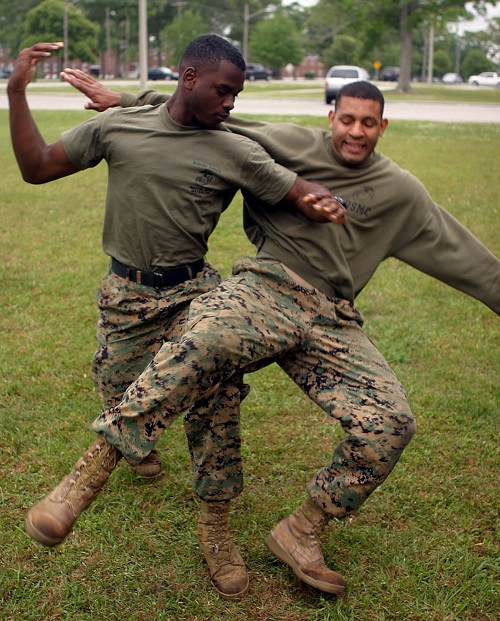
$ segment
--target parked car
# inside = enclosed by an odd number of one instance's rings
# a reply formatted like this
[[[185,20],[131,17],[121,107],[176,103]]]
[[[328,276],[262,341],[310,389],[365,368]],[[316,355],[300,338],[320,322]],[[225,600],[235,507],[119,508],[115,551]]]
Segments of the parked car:
[[[8,79],[10,76],[12,72],[12,70],[8,68],[2,68],[0,71],[0,78],[3,78]]]
[[[446,73],[442,78],[442,82],[447,84],[451,84],[462,83],[463,79],[459,74],[455,73]]]
[[[400,74],[400,68],[393,66],[387,66],[382,70],[380,74],[379,79],[383,81],[398,81]]]
[[[272,72],[266,68],[262,64],[254,63],[246,63],[246,80],[253,81],[261,79],[266,80],[270,80],[272,76]]]
[[[178,80],[178,73],[174,72],[174,71],[167,67],[152,67],[148,69],[148,79],[153,81],[160,80]]]
[[[337,65],[330,68],[327,73],[325,80],[325,98],[326,104],[330,104],[333,99],[335,99],[338,92],[344,85],[358,81],[369,81],[370,77],[367,71],[361,67],[349,65]]]
[[[475,86],[500,86],[500,76],[495,72],[482,72],[481,74],[469,76],[468,83]]]

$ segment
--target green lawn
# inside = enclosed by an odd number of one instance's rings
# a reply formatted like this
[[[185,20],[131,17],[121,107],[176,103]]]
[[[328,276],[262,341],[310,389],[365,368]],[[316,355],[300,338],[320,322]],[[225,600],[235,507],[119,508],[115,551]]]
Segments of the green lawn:
[[[331,526],[322,546],[329,565],[344,575],[349,586],[341,598],[325,596],[301,584],[287,567],[274,559],[262,543],[271,527],[301,502],[307,480],[329,457],[341,432],[274,366],[247,377],[253,388],[242,410],[247,488],[232,507],[231,528],[251,574],[251,590],[241,602],[229,603],[219,599],[211,583],[194,534],[199,505],[191,490],[188,454],[180,420],[158,444],[167,473],[160,480],[148,484],[137,480],[123,462],[102,494],[82,516],[64,545],[49,550],[31,541],[24,532],[25,512],[66,474],[95,436],[88,426],[100,410],[89,372],[95,344],[96,290],[108,263],[100,245],[107,168],[103,166],[45,186],[29,186],[21,180],[10,146],[7,111],[0,111],[0,196],[1,374],[0,381],[0,617],[6,621],[33,620],[112,621],[496,621],[500,618],[499,503],[500,326],[498,318],[483,305],[395,261],[386,262],[357,301],[366,318],[366,328],[407,389],[419,430],[390,478],[352,519]],[[495,254],[500,255],[498,169],[500,125],[392,121],[379,149],[421,178],[435,198],[478,236]],[[210,259],[228,276],[233,259],[252,250],[241,230],[240,204],[237,200],[224,216],[211,242]],[[88,116],[87,112],[36,112],[43,134],[49,139]],[[292,120],[312,126],[325,126],[325,120],[306,117]]]

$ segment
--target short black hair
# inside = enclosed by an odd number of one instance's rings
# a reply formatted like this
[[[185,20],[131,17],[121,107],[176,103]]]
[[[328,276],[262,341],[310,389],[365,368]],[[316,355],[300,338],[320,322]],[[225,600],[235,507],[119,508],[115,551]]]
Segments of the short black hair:
[[[190,42],[184,52],[179,65],[183,69],[189,66],[193,66],[197,68],[204,66],[208,66],[214,69],[218,68],[222,60],[227,60],[243,71],[246,69],[246,64],[239,50],[225,39],[218,35],[203,35]]]
[[[364,99],[374,100],[379,102],[381,109],[381,116],[383,116],[384,110],[385,100],[383,95],[379,88],[372,83],[367,81],[357,81],[343,86],[337,93],[335,101],[335,110],[338,106],[343,96]]]

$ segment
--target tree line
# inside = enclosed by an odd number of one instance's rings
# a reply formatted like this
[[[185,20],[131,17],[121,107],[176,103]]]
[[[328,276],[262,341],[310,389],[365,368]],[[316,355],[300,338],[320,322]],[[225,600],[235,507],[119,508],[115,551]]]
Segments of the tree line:
[[[280,0],[271,4],[263,0],[164,0],[147,0],[148,45],[154,64],[176,66],[187,43],[195,37],[208,32],[222,34],[241,48],[248,46],[248,60],[261,63],[273,69],[277,75],[285,65],[299,65],[306,55],[316,55],[326,67],[336,64],[355,64],[365,67],[373,76],[379,66],[400,66],[400,89],[408,90],[412,79],[429,79],[429,71],[437,77],[454,70],[465,78],[477,72],[497,69],[500,64],[500,20],[494,20],[485,32],[466,32],[467,7],[463,0],[319,0],[314,6],[306,7],[297,2],[284,6]],[[16,0],[0,0],[0,44],[4,57],[15,57],[20,49],[40,40],[67,40],[66,59],[79,59],[86,63],[100,63],[107,50],[117,59],[115,73],[118,78],[127,62],[138,57],[138,0]],[[476,0],[473,7],[484,13],[487,2]],[[458,22],[464,23],[465,33],[458,34]],[[432,48],[433,63],[429,67],[429,52]]]

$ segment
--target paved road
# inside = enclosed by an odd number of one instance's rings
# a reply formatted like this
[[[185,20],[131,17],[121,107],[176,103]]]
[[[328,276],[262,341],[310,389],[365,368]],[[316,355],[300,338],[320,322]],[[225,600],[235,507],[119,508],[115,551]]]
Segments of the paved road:
[[[396,102],[388,101],[386,105],[386,116],[390,119],[456,122],[500,123],[500,104],[473,104],[422,102],[415,101],[409,102]],[[277,99],[263,98],[242,94],[238,99],[236,106],[237,112],[251,114],[304,115],[326,117],[329,107],[317,97],[313,98],[283,98]],[[28,95],[31,109],[36,110],[44,109],[61,110],[82,110],[85,98],[82,94],[59,93],[47,93],[33,92]],[[4,88],[0,92],[0,109],[9,108]]]
[[[470,104],[422,102],[394,102],[390,101],[386,103],[385,115],[390,119],[441,121],[452,122],[481,122],[500,123],[500,104]],[[316,99],[246,99],[238,97],[237,108],[239,113],[264,114],[297,115],[326,116],[330,107],[320,100]]]

